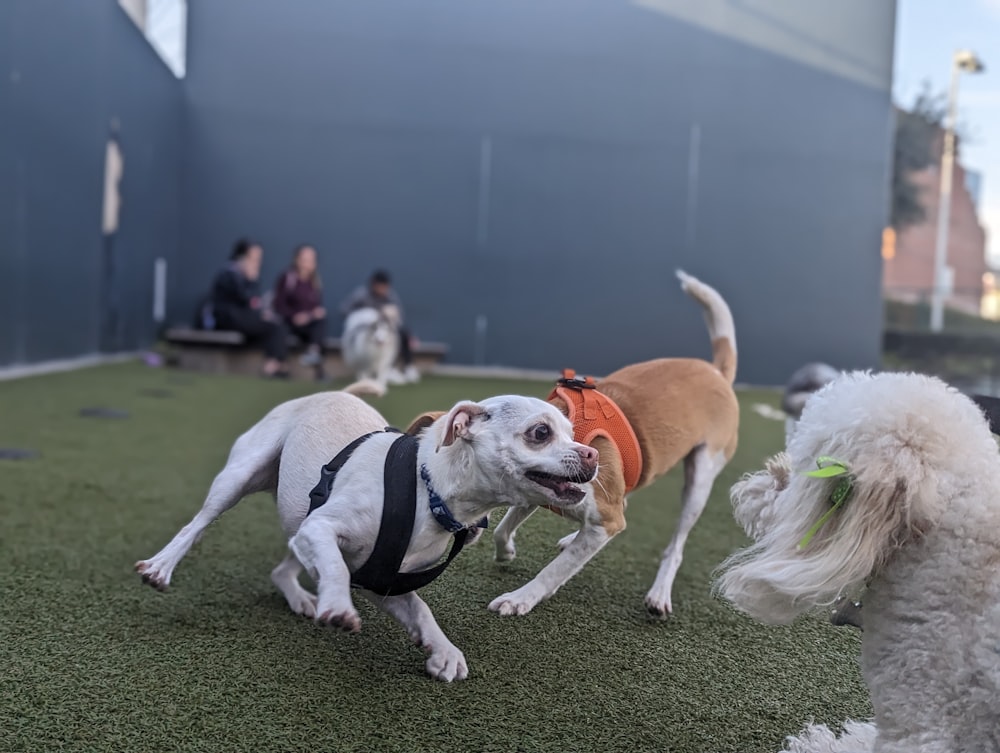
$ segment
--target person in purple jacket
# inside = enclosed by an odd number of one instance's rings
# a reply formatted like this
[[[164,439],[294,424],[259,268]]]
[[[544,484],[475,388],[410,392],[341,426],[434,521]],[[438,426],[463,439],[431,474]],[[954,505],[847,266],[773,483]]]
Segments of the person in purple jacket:
[[[297,247],[293,253],[291,266],[277,279],[271,307],[285,322],[289,330],[306,344],[307,350],[301,361],[304,365],[315,366],[320,377],[322,364],[322,347],[326,330],[326,311],[323,306],[321,281],[318,270],[316,249],[306,243]]]

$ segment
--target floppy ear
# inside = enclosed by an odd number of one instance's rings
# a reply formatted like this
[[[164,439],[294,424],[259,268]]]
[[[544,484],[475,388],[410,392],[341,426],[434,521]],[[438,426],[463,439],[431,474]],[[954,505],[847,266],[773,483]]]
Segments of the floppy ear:
[[[840,581],[843,590],[862,583],[872,574],[878,572],[897,550],[921,538],[934,524],[934,506],[926,501],[936,496],[936,482],[924,478],[917,469],[911,475],[888,473],[881,475],[869,471],[854,480],[852,493],[843,507],[832,516],[828,523],[819,528],[813,544],[803,548],[804,554],[813,549],[811,556],[817,564],[836,572],[835,582]]]
[[[720,567],[722,573],[715,587],[741,610],[768,624],[785,624],[814,607],[831,605],[839,596],[863,587],[867,579],[879,570],[898,549],[918,539],[934,524],[926,500],[933,490],[925,487],[927,482],[915,469],[912,476],[902,475],[883,465],[866,469],[851,478],[851,491],[845,502],[835,509],[830,497],[838,479],[793,477],[788,487],[777,495],[777,503],[769,512],[769,521],[755,530],[755,544],[731,556]],[[769,494],[761,488],[758,493]]]
[[[412,421],[404,433],[415,436],[433,424],[433,422],[445,414],[445,411],[431,411],[420,414]]]
[[[469,401],[463,401],[454,406],[449,413],[446,422],[444,435],[440,441],[437,449],[451,445],[458,439],[468,439],[471,435],[471,426],[476,419],[486,416],[486,410],[476,403]]]
[[[766,460],[765,470],[746,475],[731,487],[730,494],[735,519],[751,538],[755,539],[773,526],[775,515],[775,503],[778,496],[789,484],[791,471],[787,454],[782,452]]]

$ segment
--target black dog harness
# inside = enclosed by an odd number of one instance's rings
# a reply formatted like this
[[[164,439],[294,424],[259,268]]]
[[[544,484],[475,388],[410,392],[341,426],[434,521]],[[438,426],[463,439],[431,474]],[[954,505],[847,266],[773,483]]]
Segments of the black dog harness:
[[[368,560],[351,575],[351,587],[368,590],[383,596],[400,595],[422,588],[439,576],[463,548],[471,530],[454,520],[444,503],[432,489],[425,468],[421,467],[421,477],[427,482],[433,516],[454,535],[453,546],[444,561],[427,570],[403,573],[400,569],[410,542],[415,518],[417,496],[416,463],[419,438],[402,433],[389,448],[384,467],[384,498],[381,522],[374,548]],[[369,433],[353,441],[321,469],[321,480],[310,493],[310,504],[307,515],[325,503],[331,494],[337,474],[361,444],[373,436],[386,432],[401,433],[396,429],[388,427],[383,431]],[[485,517],[473,527],[485,528],[487,521]]]

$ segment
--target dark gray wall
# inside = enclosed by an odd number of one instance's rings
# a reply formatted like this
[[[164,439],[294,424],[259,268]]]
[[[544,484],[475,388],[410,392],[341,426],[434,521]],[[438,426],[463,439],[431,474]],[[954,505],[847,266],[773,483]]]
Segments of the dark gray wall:
[[[669,354],[707,355],[707,338],[697,307],[680,293],[671,273],[679,265],[721,289],[736,313],[743,381],[779,383],[805,359],[822,358],[844,367],[874,366],[878,361],[881,323],[879,241],[885,219],[889,133],[889,80],[894,12],[893,2],[851,3],[840,49],[813,43],[801,26],[782,28],[780,18],[764,19],[764,31],[786,35],[809,54],[818,48],[838,64],[812,66],[635,4],[590,0],[475,2],[456,0],[355,2],[307,0],[217,0],[190,5],[184,143],[182,250],[171,298],[173,315],[185,319],[236,235],[253,234],[265,244],[267,277],[277,274],[293,244],[305,239],[317,245],[331,303],[380,264],[393,269],[413,327],[421,337],[450,342],[453,362],[474,359],[474,317],[488,316],[487,362],[605,372],[627,362]],[[854,55],[886,63],[857,77],[831,72],[855,65]],[[484,142],[490,150],[488,181],[483,174]]]
[[[330,305],[380,264],[393,269],[416,333],[452,344],[452,361],[475,359],[474,318],[488,317],[487,362],[603,372],[630,361],[667,354],[706,355],[707,339],[696,306],[680,294],[671,272],[680,265],[721,289],[736,312],[743,381],[778,382],[805,359],[822,358],[845,367],[875,365],[880,348],[879,235],[885,217],[889,128],[889,74],[895,4],[888,0],[811,5],[714,0],[711,11],[670,0],[537,0],[479,1],[214,0],[189,7],[188,79],[177,82],[114,0],[70,4],[56,0],[6,0],[0,8],[0,321],[0,365],[78,355],[99,349],[102,305],[100,214],[104,147],[111,118],[119,118],[125,161],[121,229],[114,242],[124,328],[112,349],[133,349],[151,342],[152,260],[162,256],[170,262],[170,317],[184,322],[237,235],[254,234],[266,244],[268,278],[275,276],[293,245],[305,239],[319,246]]]
[[[67,2],[60,0],[4,0],[0,5],[0,189],[0,359],[0,365],[41,361],[93,353],[103,346],[115,350],[132,350],[150,342],[153,334],[150,314],[153,258],[174,258],[179,230],[180,86],[114,0]],[[106,292],[102,280],[101,214],[105,148],[112,118],[118,118],[125,164],[120,232],[114,242],[123,327],[117,339],[102,344],[100,329]]]

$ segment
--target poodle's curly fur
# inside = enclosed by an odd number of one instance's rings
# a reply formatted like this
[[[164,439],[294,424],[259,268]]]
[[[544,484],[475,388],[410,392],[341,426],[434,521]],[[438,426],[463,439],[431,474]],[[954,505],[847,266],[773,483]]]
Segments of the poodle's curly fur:
[[[788,623],[798,615],[867,586],[863,610],[862,669],[875,711],[875,726],[851,723],[839,739],[823,726],[811,726],[799,738],[789,738],[787,750],[802,753],[874,751],[881,753],[1000,753],[1000,453],[981,411],[970,399],[935,378],[913,374],[856,372],[842,376],[811,397],[786,451],[769,461],[764,471],[746,477],[732,489],[735,516],[755,542],[723,563],[716,588],[740,609],[766,623]],[[850,496],[803,549],[797,546],[810,529],[831,507],[830,497],[837,480],[805,477],[823,455],[845,463],[853,479]]]

